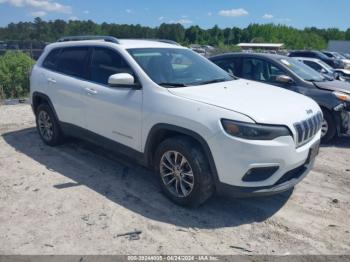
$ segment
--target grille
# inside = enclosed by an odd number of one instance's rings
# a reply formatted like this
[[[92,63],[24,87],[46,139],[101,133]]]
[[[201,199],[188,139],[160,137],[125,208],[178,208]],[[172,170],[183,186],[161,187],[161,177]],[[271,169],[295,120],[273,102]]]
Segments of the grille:
[[[297,138],[296,140],[299,147],[303,145],[312,139],[316,133],[320,130],[322,125],[323,117],[322,113],[319,113],[304,121],[297,123],[294,124],[295,128],[297,132]]]

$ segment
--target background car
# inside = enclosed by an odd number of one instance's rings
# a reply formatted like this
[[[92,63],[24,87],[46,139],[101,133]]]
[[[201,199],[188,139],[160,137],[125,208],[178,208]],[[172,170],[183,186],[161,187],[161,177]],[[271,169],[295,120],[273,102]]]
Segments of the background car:
[[[212,57],[209,59],[228,72],[236,76],[247,79],[266,83],[274,85],[303,94],[312,98],[317,102],[323,111],[324,119],[322,127],[322,138],[323,142],[328,142],[337,135],[347,135],[349,130],[350,106],[350,84],[346,82],[336,81],[327,81],[321,74],[297,60],[293,58],[278,55],[264,54],[231,53]]]
[[[290,52],[288,56],[291,57],[301,57],[314,58],[319,59],[334,68],[345,68],[345,64],[342,60],[328,57],[323,53],[319,51],[305,50],[306,51],[294,51]]]
[[[320,60],[319,59],[311,58],[296,57],[296,59],[302,62],[317,71],[330,80],[334,79],[342,81],[350,81],[350,70],[344,69],[335,69],[331,67],[327,64]]]
[[[348,59],[350,59],[350,53],[341,53],[341,55],[342,55]]]
[[[350,66],[350,59],[347,58],[341,54],[337,52],[324,51],[321,53],[323,53],[327,56],[331,58],[340,60],[344,62],[345,66],[345,68],[349,68]]]

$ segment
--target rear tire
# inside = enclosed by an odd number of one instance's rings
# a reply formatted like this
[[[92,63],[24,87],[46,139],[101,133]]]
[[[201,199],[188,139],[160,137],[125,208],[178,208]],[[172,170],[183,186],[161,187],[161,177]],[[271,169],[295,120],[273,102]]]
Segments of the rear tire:
[[[40,136],[44,143],[50,146],[56,146],[62,144],[63,140],[63,134],[60,128],[59,123],[52,110],[50,106],[46,104],[42,104],[40,105],[39,105],[36,111],[36,123],[38,132]]]
[[[322,142],[325,143],[330,142],[336,135],[336,127],[334,119],[330,113],[328,111],[324,110],[323,109],[323,113],[324,119],[322,123]]]
[[[163,191],[166,196],[175,203],[182,206],[197,207],[204,203],[207,199],[211,197],[214,192],[214,184],[208,163],[208,161],[199,146],[190,139],[184,136],[171,138],[166,140],[159,145],[155,155],[155,169],[159,177],[160,183]]]

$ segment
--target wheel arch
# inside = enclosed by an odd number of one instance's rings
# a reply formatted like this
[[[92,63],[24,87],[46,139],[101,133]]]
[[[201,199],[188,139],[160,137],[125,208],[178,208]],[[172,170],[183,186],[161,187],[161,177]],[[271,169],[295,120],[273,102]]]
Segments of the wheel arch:
[[[325,106],[321,105],[320,106],[320,107],[323,112],[325,111],[329,113],[329,114],[332,118],[335,124],[336,134],[337,135],[339,136],[341,132],[341,120],[339,116],[339,114],[336,114],[338,113],[334,111]]]
[[[208,144],[203,137],[199,134],[191,130],[181,127],[169,124],[160,123],[153,126],[150,131],[146,141],[145,148],[144,152],[145,152],[147,164],[149,166],[153,166],[154,156],[156,150],[158,145],[164,140],[172,137],[181,135],[186,136],[190,138],[199,145],[201,149],[206,157],[209,163],[211,173],[215,182],[219,181],[216,166],[210,149]]]
[[[53,112],[56,119],[59,120],[59,119],[56,112],[51,100],[47,95],[37,91],[32,94],[32,108],[35,115],[36,113],[36,111],[39,105],[44,103],[48,104]]]

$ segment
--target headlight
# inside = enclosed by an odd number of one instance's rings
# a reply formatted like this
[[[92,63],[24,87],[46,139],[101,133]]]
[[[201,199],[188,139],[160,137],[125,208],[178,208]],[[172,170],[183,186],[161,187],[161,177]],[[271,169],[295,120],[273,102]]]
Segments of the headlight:
[[[221,122],[224,129],[228,134],[233,136],[251,140],[272,140],[278,137],[285,136],[291,136],[291,132],[288,128],[284,126],[270,125],[264,125],[235,121],[223,119],[222,118]]]
[[[333,93],[339,100],[347,102],[350,101],[350,95],[340,92],[336,91],[333,92]]]

